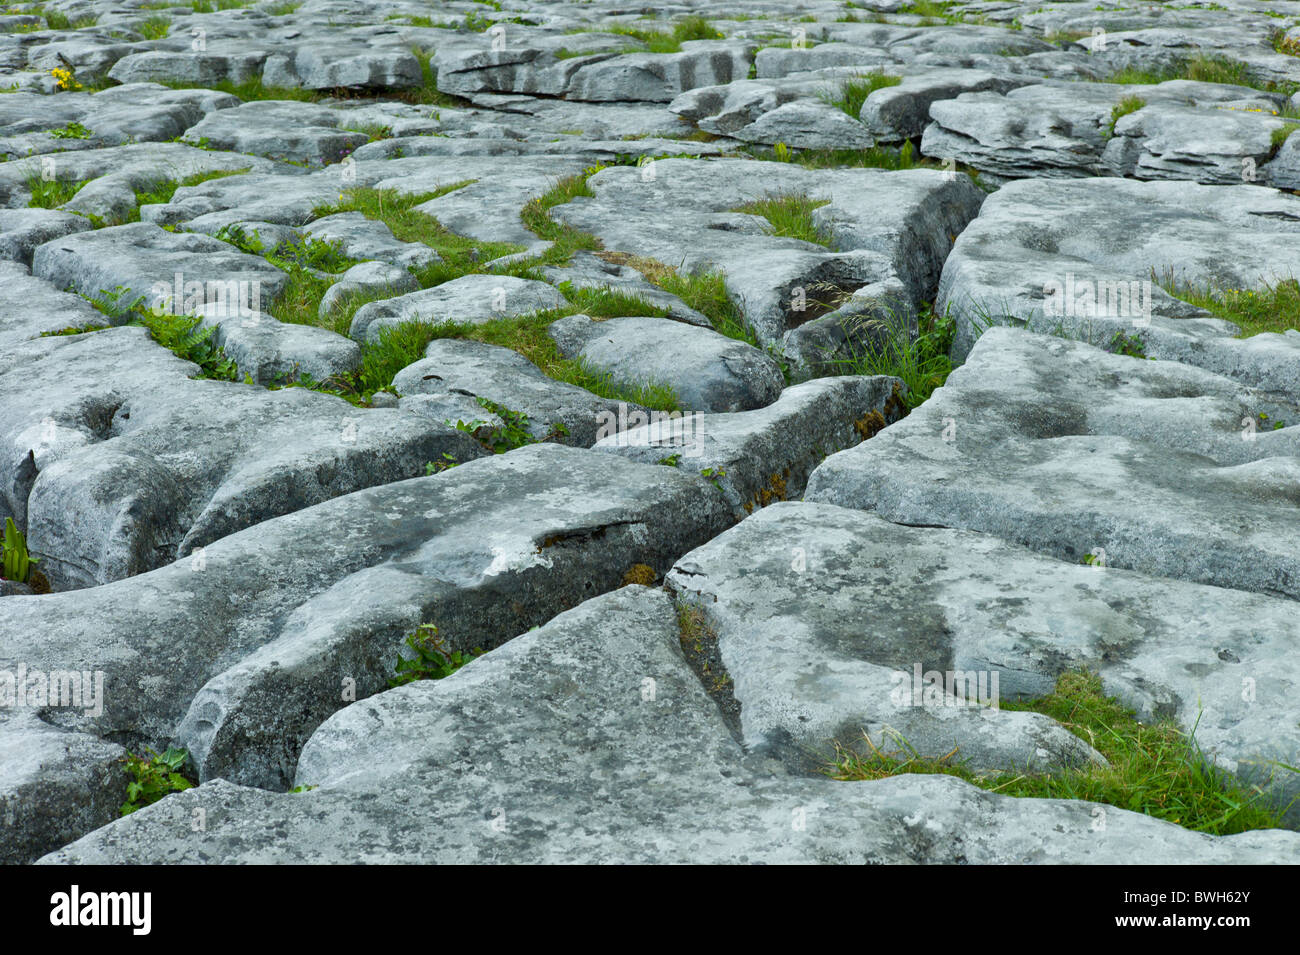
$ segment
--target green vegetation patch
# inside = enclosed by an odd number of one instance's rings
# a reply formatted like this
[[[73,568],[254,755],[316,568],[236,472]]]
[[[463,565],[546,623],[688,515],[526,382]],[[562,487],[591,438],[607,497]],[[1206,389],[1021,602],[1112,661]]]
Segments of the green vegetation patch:
[[[1195,729],[1188,735],[1169,719],[1149,724],[1138,722],[1134,712],[1112,697],[1104,696],[1100,677],[1083,671],[1062,674],[1053,693],[1039,700],[1001,705],[1001,709],[1035,712],[1048,715],[1090,744],[1108,760],[1109,766],[1095,766],[1052,773],[1009,772],[990,775],[976,774],[948,757],[934,759],[922,758],[903,744],[898,752],[886,753],[868,744],[866,754],[839,745],[828,775],[840,780],[871,780],[907,773],[954,775],[986,790],[1016,797],[1059,798],[1097,802],[1145,814],[1200,832],[1222,835],[1280,827],[1285,809],[1271,804],[1263,790],[1243,786],[1236,778],[1214,766],[1195,745]]]
[[[879,89],[900,85],[903,77],[875,70],[844,80],[835,91],[824,91],[820,94],[823,101],[840,109],[854,119],[858,119],[863,105],[869,95]]]
[[[770,223],[769,234],[776,236],[794,238],[831,248],[832,237],[828,230],[816,224],[813,215],[814,210],[830,203],[830,199],[815,199],[804,193],[790,193],[778,194],[744,204],[730,210],[764,217]]]
[[[1292,277],[1258,289],[1236,289],[1194,285],[1176,282],[1167,277],[1153,277],[1153,281],[1172,296],[1197,306],[1239,326],[1241,330],[1239,337],[1248,337],[1265,332],[1282,333],[1291,329],[1300,329],[1300,283]]]
[[[953,367],[949,354],[955,332],[955,321],[947,314],[938,317],[929,306],[923,307],[918,317],[918,333],[914,339],[902,333],[902,325],[887,318],[864,319],[850,330],[851,334],[866,332],[865,338],[876,337],[871,333],[881,330],[867,327],[867,323],[878,323],[884,326],[883,344],[876,346],[850,344],[851,353],[848,357],[831,363],[836,366],[835,374],[852,375],[887,375],[899,378],[906,384],[908,392],[904,400],[909,409],[917,407],[945,382]]]

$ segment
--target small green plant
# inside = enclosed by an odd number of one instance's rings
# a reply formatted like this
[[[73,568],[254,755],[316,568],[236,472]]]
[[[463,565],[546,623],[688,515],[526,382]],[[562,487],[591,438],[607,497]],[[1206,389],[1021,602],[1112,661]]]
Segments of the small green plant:
[[[82,140],[89,139],[93,135],[91,131],[79,122],[72,121],[63,127],[58,129],[51,130],[50,134],[53,138],[60,139],[73,139]]]
[[[446,471],[457,466],[461,463],[455,456],[447,452],[443,452],[441,460],[427,463],[425,473],[429,476]]]
[[[1118,354],[1134,358],[1147,358],[1144,341],[1140,337],[1116,331],[1104,350],[1114,354]]]
[[[719,468],[708,467],[701,470],[700,474],[712,484],[719,492],[723,492],[724,489],[719,480],[725,477],[727,472],[723,469]]]
[[[421,624],[405,639],[405,646],[414,654],[410,658],[399,655],[395,669],[397,676],[388,681],[390,688],[398,687],[415,681],[429,679],[436,680],[446,678],[483,652],[477,648],[465,653],[459,650],[447,651],[444,639],[438,636],[438,628],[432,624]]]
[[[126,816],[171,794],[193,788],[193,782],[184,776],[181,771],[189,754],[186,749],[169,747],[164,753],[158,754],[148,748],[149,759],[129,753],[126,759],[127,772],[134,778],[127,785],[127,799],[121,808],[121,816]]]
[[[1270,422],[1270,418],[1268,414],[1261,412],[1255,416],[1258,423],[1258,430],[1281,430],[1286,426],[1284,420],[1274,420]]]
[[[227,357],[215,338],[216,326],[202,326],[202,317],[197,315],[180,315],[164,310],[160,312],[144,307],[144,296],[127,301],[126,288],[119,286],[113,291],[104,291],[86,299],[114,325],[130,324],[147,328],[152,339],[160,345],[172,351],[176,356],[199,366],[199,378],[232,381],[239,379],[235,361]]]
[[[679,463],[682,455],[679,453],[674,453],[658,460],[656,463],[663,466],[676,467]]]
[[[19,530],[11,517],[6,517],[2,551],[3,555],[0,567],[4,579],[19,583],[28,583],[32,569],[32,565],[40,561],[30,557],[24,536]]]
[[[511,410],[502,405],[480,396],[475,399],[481,407],[499,417],[504,424],[497,426],[491,426],[480,420],[470,422],[458,421],[455,426],[459,430],[473,437],[486,448],[496,454],[501,454],[537,441],[528,430],[529,419],[525,414]]]

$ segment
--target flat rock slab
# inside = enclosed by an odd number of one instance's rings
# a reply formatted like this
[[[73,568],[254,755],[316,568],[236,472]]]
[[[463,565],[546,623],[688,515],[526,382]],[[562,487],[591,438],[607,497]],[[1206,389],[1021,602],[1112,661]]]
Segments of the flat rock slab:
[[[193,144],[318,166],[338,163],[371,138],[367,133],[338,129],[336,111],[297,102],[265,100],[247,103],[235,108],[212,113],[186,131],[184,141]]]
[[[0,846],[0,865],[28,864],[40,856],[116,819],[126,796],[128,777],[124,763],[125,749],[91,735],[60,729],[40,720],[32,710],[6,711],[0,717],[0,766],[5,767],[0,787],[0,815],[6,835]],[[68,682],[68,699],[72,699],[72,682]],[[50,675],[42,671],[42,681]]]
[[[1126,811],[1079,801],[1016,799],[984,792],[948,776],[912,776],[857,783],[786,776],[746,758],[681,654],[672,602],[664,594],[634,585],[587,602],[439,681],[414,683],[348,706],[325,723],[305,745],[295,782],[320,788],[297,794],[268,793],[219,780],[173,796],[103,828],[42,860],[50,863],[245,862],[595,863],[600,862],[1081,863],[1164,862],[1293,862],[1300,853],[1300,834],[1277,830],[1214,838]],[[197,808],[206,810],[207,827],[197,834],[188,823]],[[1106,827],[1094,832],[1097,812],[1105,813]]]
[[[162,566],[226,535],[259,522],[367,486],[422,475],[426,463],[450,452],[465,461],[483,453],[475,441],[436,422],[392,410],[359,410],[338,398],[296,387],[273,392],[240,383],[189,379],[196,369],[153,342],[144,328],[124,327],[65,337],[39,338],[7,346],[0,362],[0,474],[0,513],[14,517],[56,589],[92,586]]]
[[[939,69],[917,73],[909,69],[899,84],[874,90],[863,103],[858,117],[870,134],[879,142],[897,143],[921,137],[930,121],[930,106],[937,101],[952,99],[964,93],[992,91],[1003,93],[1028,83],[1027,78],[999,76],[982,70]]]
[[[118,293],[120,304],[127,305],[141,297],[145,308],[168,306],[179,310],[186,298],[184,283],[202,283],[206,303],[210,286],[215,300],[217,291],[226,293],[234,282],[246,305],[256,295],[258,301],[268,303],[287,281],[285,273],[260,257],[241,252],[226,242],[203,235],[172,233],[150,223],[143,222],[72,234],[44,243],[33,252],[32,273],[62,289],[72,289],[88,297]],[[179,273],[182,295],[174,294]]]
[[[1122,167],[1125,175],[1141,175],[1154,162],[1138,165],[1138,154],[1117,154],[1121,146],[1109,141],[1112,111],[1123,99],[1135,97],[1150,105],[1196,107],[1181,120],[1199,127],[1224,123],[1219,105],[1231,103],[1245,109],[1277,111],[1283,98],[1244,87],[1176,80],[1159,84],[1122,84],[1052,81],[1038,85],[1024,86],[1002,94],[991,91],[963,93],[930,105],[931,124],[925,130],[921,145],[922,155],[953,159],[1004,179],[1039,176],[1072,178],[1103,175]],[[1204,164],[1184,163],[1177,178],[1216,182],[1225,181],[1221,169],[1231,160],[1209,160],[1209,153],[1241,157],[1243,130],[1231,145],[1214,145],[1214,134],[1202,134],[1201,147],[1208,150]],[[1147,178],[1175,178],[1167,166],[1162,174],[1153,168]],[[1195,138],[1196,133],[1179,133],[1183,143]],[[1239,158],[1236,182],[1241,181]]]
[[[829,760],[832,739],[852,750],[865,733],[884,753],[912,746],[923,755],[938,759],[957,749],[954,761],[985,772],[1054,767],[1085,762],[1090,748],[1049,719],[988,706],[1046,696],[1062,672],[1086,668],[1101,675],[1105,693],[1117,696],[1145,721],[1172,717],[1214,761],[1249,785],[1260,784],[1284,806],[1300,792],[1300,780],[1288,770],[1300,745],[1292,698],[1300,684],[1300,666],[1293,652],[1293,601],[1055,560],[986,535],[951,529],[899,526],[871,514],[818,503],[781,503],[756,514],[679,561],[667,577],[668,588],[701,609],[716,631],[721,658],[732,680],[746,743],[798,760]],[[934,671],[954,682],[933,700],[920,691],[918,675]],[[1256,696],[1243,700],[1243,680],[1258,681]]]
[[[30,266],[33,249],[47,241],[91,228],[91,224],[86,217],[56,210],[28,209],[0,209],[0,258]]]
[[[11,159],[36,155],[137,143],[164,144],[177,138],[211,112],[239,105],[239,99],[231,94],[205,89],[172,90],[155,83],[130,83],[95,93],[63,92],[56,96],[22,92],[7,93],[0,108],[0,156]],[[53,83],[49,68],[65,66],[56,58],[42,76]],[[85,138],[68,138],[66,132],[79,123],[78,135]],[[193,59],[194,53],[188,52],[185,59]]]
[[[672,387],[684,409],[703,412],[728,412],[749,410],[770,404],[780,395],[784,382],[780,366],[769,355],[747,343],[721,335],[715,331],[667,319],[644,317],[626,317],[597,320],[578,314],[561,319],[550,326],[548,332],[564,356],[581,359],[598,372],[608,373],[614,381],[627,385],[664,384]]]
[[[541,48],[524,45],[502,50],[490,49],[487,39],[441,52],[436,61],[438,90],[460,96],[482,93],[520,93],[559,96],[578,101],[605,102],[667,102],[686,89],[729,82],[747,75],[754,46],[735,42],[691,41],[684,44],[681,52],[661,54],[630,52],[616,57],[604,52],[576,58],[558,59]]]
[[[598,235],[607,249],[654,259],[688,273],[717,269],[725,276],[730,296],[743,309],[761,342],[780,342],[787,331],[817,316],[811,303],[896,276],[918,303],[930,297],[953,239],[975,215],[985,195],[965,176],[930,170],[888,172],[872,169],[810,170],[793,164],[731,159],[715,160],[657,159],[650,175],[645,168],[610,167],[587,180],[595,198],[580,197],[552,209],[552,217]],[[830,201],[812,212],[813,221],[830,235],[831,248],[771,234],[771,224],[761,217],[731,211],[752,201],[781,195],[801,195]]]
[[[1271,184],[1266,165],[1273,155],[1272,135],[1287,126],[1287,120],[1262,111],[1262,105],[1212,109],[1159,104],[1147,106],[1118,119],[1103,154],[1103,163],[1117,175],[1146,179],[1192,180],[1203,183],[1231,185],[1253,182]]]
[[[450,649],[493,648],[588,597],[617,587],[634,564],[665,570],[682,554],[715,535],[729,520],[717,491],[698,478],[547,443],[462,465],[440,475],[366,489],[223,538],[201,555],[132,579],[82,592],[0,600],[0,666],[104,671],[108,690],[101,715],[60,709],[52,718],[79,730],[155,747],[173,739],[190,750],[200,774],[283,789],[292,778],[300,746],[323,719],[350,700],[385,690],[406,635],[422,622],[435,622]]]
[[[1300,274],[1300,198],[1259,186],[1220,186],[1098,178],[1081,181],[1019,181],[1006,184],[986,201],[977,218],[961,233],[945,266],[935,307],[950,314],[957,324],[952,356],[959,361],[970,349],[981,328],[1002,323],[1107,345],[1118,331],[1140,340],[1148,356],[1195,364],[1281,394],[1300,395],[1300,342],[1295,334],[1264,334],[1236,340],[1236,326],[1166,294],[1151,278],[1193,288],[1244,289],[1267,287]]]
[[[638,419],[627,416],[636,425],[600,439],[593,448],[640,462],[666,464],[708,476],[722,491],[737,520],[776,501],[800,498],[812,470],[828,455],[871,437],[906,413],[902,400],[906,388],[899,379],[884,376],[848,376],[816,379],[784,389],[776,401],[760,409],[736,413],[650,414]]]
[[[7,346],[49,333],[70,329],[103,328],[109,325],[108,319],[78,295],[60,290],[44,280],[31,275],[26,267],[16,262],[0,262],[0,346]],[[5,213],[0,213],[1,222]]]
[[[959,527],[993,534],[1063,560],[1081,561],[1089,553],[1103,552],[1105,564],[1150,574],[1300,599],[1300,525],[1295,506],[1300,464],[1300,427],[1256,433],[1245,422],[1264,412],[1271,420],[1296,421],[1300,414],[1295,404],[1279,406],[1264,394],[1193,366],[1113,355],[1086,344],[995,327],[983,335],[966,361],[924,405],[871,441],[828,458],[811,476],[805,499],[871,510],[900,523]]]
[[[480,324],[501,319],[526,315],[568,305],[568,300],[548,283],[505,275],[469,274],[430,288],[366,304],[356,311],[348,334],[357,342],[373,342],[379,339],[381,331],[409,322],[419,322],[432,325],[451,323]]]
[[[527,417],[527,431],[537,440],[550,440],[579,447],[591,447],[602,433],[610,433],[631,415],[646,413],[642,407],[599,397],[585,389],[549,378],[527,358],[507,348],[469,340],[441,339],[430,342],[423,359],[406,367],[394,377],[393,388],[403,399],[402,408],[427,409],[436,417],[445,414],[450,422],[482,420],[491,423],[496,416],[475,400],[481,398]],[[457,403],[454,412],[449,406],[449,402]],[[418,401],[407,401],[413,395]]]

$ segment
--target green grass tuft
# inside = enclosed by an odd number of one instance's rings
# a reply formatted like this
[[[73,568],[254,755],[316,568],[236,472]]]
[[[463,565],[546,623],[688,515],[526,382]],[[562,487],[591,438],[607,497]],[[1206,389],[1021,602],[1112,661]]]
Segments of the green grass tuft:
[[[887,375],[900,378],[909,389],[904,402],[909,409],[918,407],[944,382],[953,369],[949,354],[955,331],[955,322],[950,316],[936,316],[930,308],[923,308],[918,318],[918,335],[910,340],[898,333],[892,334],[880,346],[850,345],[851,352],[848,357],[837,362],[836,374],[853,375]]]
[[[840,109],[854,119],[858,119],[863,105],[869,95],[879,89],[898,85],[903,81],[901,76],[889,74],[879,70],[874,70],[867,73],[847,79],[834,91],[823,91],[820,95],[824,101]]]
[[[1281,333],[1291,329],[1300,329],[1300,283],[1293,277],[1259,289],[1231,289],[1206,285],[1198,286],[1173,281],[1169,275],[1163,277],[1153,276],[1153,281],[1172,296],[1197,306],[1239,326],[1241,330],[1239,337],[1248,337],[1266,332]]]
[[[70,200],[89,180],[74,181],[70,180],[45,180],[38,174],[34,173],[27,178],[26,183],[31,193],[31,197],[27,206],[31,208],[55,209]]]
[[[909,773],[953,775],[989,791],[1017,797],[1070,799],[1097,802],[1153,816],[1194,831],[1223,835],[1280,827],[1284,810],[1270,803],[1261,789],[1244,787],[1236,778],[1211,764],[1196,746],[1194,732],[1185,735],[1171,720],[1147,724],[1138,722],[1132,710],[1103,693],[1101,679],[1092,673],[1063,673],[1050,696],[1024,703],[1003,703],[1000,708],[1046,714],[1089,743],[1106,758],[1110,764],[1050,773],[1007,772],[994,775],[978,775],[946,757],[937,759],[922,758],[904,744],[898,752],[885,753],[871,746],[865,754],[840,746],[827,775],[843,780],[869,780]]]
[[[1112,109],[1107,130],[1108,136],[1113,136],[1116,124],[1120,118],[1141,109],[1147,105],[1145,100],[1135,95],[1127,95],[1122,98]]]
[[[159,15],[154,15],[145,19],[138,27],[138,32],[147,39],[154,40],[165,38],[169,34],[171,23],[170,18]]]
[[[738,206],[730,211],[762,216],[767,219],[770,225],[769,231],[771,235],[798,239],[831,248],[832,238],[828,230],[816,224],[812,214],[814,210],[828,204],[830,199],[814,199],[803,193],[782,193]]]

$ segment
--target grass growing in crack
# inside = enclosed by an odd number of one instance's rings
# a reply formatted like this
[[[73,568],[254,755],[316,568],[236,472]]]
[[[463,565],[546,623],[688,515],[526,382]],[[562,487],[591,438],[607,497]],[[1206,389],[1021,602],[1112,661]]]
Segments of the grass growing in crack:
[[[238,379],[236,363],[225,355],[224,350],[216,343],[214,326],[200,327],[202,319],[198,316],[173,314],[166,312],[159,314],[145,308],[143,296],[127,301],[125,288],[120,286],[112,291],[102,290],[95,297],[83,296],[97,310],[107,317],[112,325],[132,325],[145,327],[154,341],[183,360],[199,365],[197,378],[233,381]]]
[[[914,0],[900,8],[899,12],[923,17],[928,20],[949,23],[960,23],[960,18],[949,13],[950,2],[946,0]]]
[[[208,89],[234,95],[245,102],[260,100],[288,100],[304,102],[313,102],[329,94],[323,92],[293,87],[268,86],[257,76],[238,82],[225,79],[201,86],[185,81],[159,80],[163,85],[173,89],[188,89],[197,88]]]
[[[1275,153],[1293,133],[1300,129],[1300,124],[1292,123],[1288,123],[1272,131],[1270,139],[1272,149]]]
[[[362,393],[368,395],[389,387],[397,373],[409,365],[423,358],[425,349],[437,336],[435,326],[418,322],[410,322],[382,328],[375,340],[367,342],[362,350],[362,365],[358,377]]]
[[[49,29],[62,31],[67,30],[75,30],[93,26],[97,23],[98,17],[93,15],[89,16],[84,16],[74,19],[69,18],[66,14],[56,11],[42,11],[41,15],[43,16]]]
[[[1204,309],[1239,326],[1241,338],[1268,332],[1281,333],[1291,329],[1300,329],[1300,282],[1291,277],[1260,289],[1235,289],[1198,286],[1175,282],[1167,275],[1163,277],[1153,276],[1153,281],[1172,296]]]
[[[1173,80],[1189,80],[1247,87],[1269,92],[1293,93],[1300,87],[1293,83],[1260,82],[1251,76],[1248,65],[1241,61],[1218,55],[1198,54],[1190,57],[1180,58],[1168,66],[1152,70],[1129,67],[1118,70],[1103,78],[1102,82],[1131,85],[1151,85]]]
[[[597,32],[610,33],[630,37],[638,42],[639,46],[625,52],[673,53],[680,52],[684,42],[707,39],[721,39],[725,37],[702,16],[688,16],[674,25],[671,32],[640,29],[618,25],[606,27],[576,29],[568,32],[575,33]]]
[[[620,252],[601,252],[597,256],[612,264],[629,266],[640,272],[647,281],[682,300],[687,306],[705,315],[715,330],[724,335],[761,348],[756,335],[745,319],[742,311],[729,297],[724,275],[720,272],[707,270],[692,274],[684,274],[674,268],[656,260]]]
[[[1114,136],[1116,123],[1124,116],[1135,112],[1147,106],[1145,99],[1135,95],[1128,95],[1123,97],[1112,109],[1107,129],[1107,137]]]
[[[615,381],[610,373],[595,369],[583,360],[564,357],[547,332],[547,327],[556,320],[579,311],[576,306],[479,323],[446,323],[434,326],[423,325],[429,340],[447,338],[477,341],[510,349],[530,360],[549,378],[582,388],[606,399],[639,405],[650,410],[669,411],[681,410],[680,401],[671,386],[657,382],[633,382]]]
[[[858,119],[864,102],[870,94],[879,89],[899,85],[902,81],[902,76],[889,74],[879,70],[874,70],[867,73],[848,78],[835,91],[823,91],[820,95],[823,101],[838,108],[854,119]]]
[[[575,311],[596,318],[635,316],[664,317],[669,316],[669,309],[649,303],[638,296],[620,291],[611,287],[574,287],[570,281],[563,281],[557,287],[573,306]]]
[[[147,39],[154,40],[165,38],[169,34],[171,23],[170,18],[159,15],[153,15],[142,21],[138,28],[138,32]]]
[[[36,172],[26,178],[26,184],[32,195],[27,205],[32,208],[54,209],[69,201],[89,180],[45,180]]]
[[[953,369],[949,354],[955,332],[955,321],[948,315],[936,316],[930,307],[923,307],[918,317],[918,335],[912,340],[900,334],[889,334],[880,345],[849,345],[853,352],[846,358],[829,364],[837,365],[836,373],[847,375],[887,375],[900,378],[908,388],[904,402],[909,409],[918,407],[944,382]]]
[[[471,184],[474,180],[465,180],[449,184],[431,192],[408,195],[391,189],[358,188],[347,190],[338,203],[313,210],[313,219],[344,212],[360,212],[370,219],[384,222],[399,241],[421,243],[435,250],[442,261],[413,270],[413,275],[422,288],[427,288],[468,274],[489,272],[485,264],[495,259],[522,251],[522,247],[508,243],[478,241],[452,232],[444,227],[431,215],[418,211],[415,207]]]
[[[572,176],[559,180],[542,196],[529,200],[521,210],[520,217],[524,225],[541,239],[552,241],[555,245],[543,255],[541,261],[549,265],[566,265],[575,251],[596,251],[602,248],[600,241],[593,235],[552,219],[549,214],[550,209],[568,202],[577,197],[594,197],[593,193],[587,183],[588,178],[597,171],[599,167],[593,167]]]
[[[432,65],[434,52],[417,46],[410,49],[420,65],[422,80],[421,86],[411,89],[396,90],[391,93],[394,97],[415,105],[430,105],[454,108],[467,105],[467,101],[440,91],[437,86],[436,71]]]
[[[761,160],[794,163],[813,169],[832,168],[879,168],[889,170],[901,170],[917,168],[943,168],[939,162],[918,156],[912,142],[904,142],[898,149],[879,145],[864,149],[813,149],[793,150],[781,142],[769,150],[752,146],[744,151],[750,155]]]
[[[989,791],[1017,797],[1060,798],[1098,802],[1156,817],[1195,831],[1221,835],[1279,827],[1284,810],[1270,804],[1261,789],[1244,787],[1234,777],[1208,762],[1195,743],[1195,729],[1188,735],[1170,720],[1147,724],[1138,722],[1133,711],[1103,692],[1100,678],[1090,672],[1063,673],[1049,697],[1023,703],[1002,704],[1001,709],[1037,712],[1051,717],[1101,752],[1111,765],[1044,773],[978,774],[947,758],[925,759],[904,744],[898,752],[885,753],[869,745],[867,754],[837,746],[837,755],[827,774],[842,780],[871,780],[907,773],[954,775]]]
[[[193,174],[178,180],[159,179],[135,191],[136,208],[126,221],[139,221],[140,217],[139,206],[155,204],[164,205],[170,203],[177,189],[183,187],[196,186],[204,182],[247,173],[251,166],[236,170],[218,170]]]
[[[829,204],[830,199],[815,199],[804,193],[789,192],[767,197],[735,207],[731,211],[756,215],[766,218],[770,224],[769,235],[798,239],[831,248],[832,238],[828,231],[814,222],[813,210]]]

